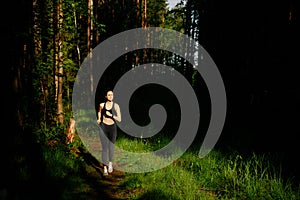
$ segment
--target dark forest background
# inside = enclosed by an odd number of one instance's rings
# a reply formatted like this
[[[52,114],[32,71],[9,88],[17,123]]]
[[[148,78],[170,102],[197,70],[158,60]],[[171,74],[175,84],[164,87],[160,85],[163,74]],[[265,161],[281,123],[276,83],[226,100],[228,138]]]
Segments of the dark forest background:
[[[72,19],[73,10],[68,7],[64,8],[64,24],[59,24],[59,18],[52,18],[51,12],[58,13],[62,10],[56,10],[63,1],[16,0],[2,2],[1,22],[2,72],[1,79],[1,142],[0,149],[1,155],[0,188],[5,187],[18,179],[15,172],[22,166],[16,165],[12,159],[21,152],[27,155],[28,168],[37,173],[43,169],[38,165],[40,145],[37,141],[41,136],[34,134],[35,130],[61,125],[64,130],[71,114],[70,97],[67,93],[72,87],[72,81],[81,62],[91,49],[110,36],[128,29],[146,26],[159,26],[174,29],[195,38],[209,53],[218,67],[223,78],[227,94],[228,108],[225,126],[217,147],[224,150],[235,149],[246,154],[250,152],[267,153],[280,153],[287,164],[287,172],[299,178],[299,139],[300,87],[298,74],[300,65],[299,59],[300,11],[299,1],[293,0],[263,1],[254,0],[236,1],[206,0],[190,0],[168,11],[166,1],[148,1],[148,10],[147,17],[143,17],[144,8],[135,1],[94,1],[94,14],[90,19],[86,1],[76,3],[77,12]],[[122,68],[112,68],[117,77],[134,65],[149,61],[142,59],[142,53],[131,54],[131,60]],[[62,85],[62,101],[59,102],[58,94],[54,92],[57,88],[54,83],[62,66],[64,70]],[[180,58],[175,58],[174,67],[192,81],[192,72],[188,68],[184,70]],[[56,39],[65,43],[62,65],[60,66],[59,52],[56,48]],[[95,20],[92,31],[94,39],[89,41],[88,20]],[[63,117],[58,111],[60,103],[63,108]],[[73,1],[64,1],[64,5],[70,6]],[[64,37],[59,37],[59,30],[63,30]],[[53,20],[58,26],[48,24]],[[46,88],[50,91],[47,96],[44,92]],[[77,27],[73,25],[76,17]],[[77,44],[81,52],[76,51]],[[199,87],[204,87],[199,80]],[[77,33],[73,36],[67,33]],[[113,82],[115,77],[109,77]],[[136,64],[136,57],[140,58]],[[38,18],[34,22],[34,16]]]

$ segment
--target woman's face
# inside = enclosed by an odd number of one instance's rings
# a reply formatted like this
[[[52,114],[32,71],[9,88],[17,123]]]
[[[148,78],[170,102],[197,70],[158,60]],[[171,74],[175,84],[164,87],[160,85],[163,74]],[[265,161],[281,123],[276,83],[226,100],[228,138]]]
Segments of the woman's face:
[[[113,92],[112,91],[108,91],[106,97],[108,101],[112,101],[113,99]]]

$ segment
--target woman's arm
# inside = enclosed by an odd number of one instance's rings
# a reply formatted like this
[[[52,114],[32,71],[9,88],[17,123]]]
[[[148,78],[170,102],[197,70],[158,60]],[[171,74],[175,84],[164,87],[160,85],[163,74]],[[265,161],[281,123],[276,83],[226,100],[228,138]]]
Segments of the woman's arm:
[[[104,105],[100,104],[98,114],[97,123],[100,124],[101,120],[101,113],[103,106]]]
[[[113,118],[114,119],[119,122],[121,122],[121,114],[119,105],[116,103],[114,105],[115,113],[117,114],[112,116]]]

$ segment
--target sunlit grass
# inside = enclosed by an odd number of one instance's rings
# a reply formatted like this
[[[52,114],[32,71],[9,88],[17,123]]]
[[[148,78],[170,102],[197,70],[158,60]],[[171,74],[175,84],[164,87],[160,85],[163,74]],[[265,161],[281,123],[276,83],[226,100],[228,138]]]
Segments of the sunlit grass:
[[[119,135],[117,140],[116,142],[116,146],[120,147],[119,148],[124,150],[138,153],[154,151],[163,147],[169,143],[171,141],[165,137],[157,138],[153,139],[149,138],[150,139],[136,138],[132,138],[124,137],[123,135]]]
[[[160,140],[162,139],[151,140],[147,139],[135,138],[130,138],[121,136],[117,139],[116,146],[117,151],[115,156],[115,160],[119,167],[119,170],[127,172],[134,172],[132,173],[141,172],[146,172],[151,171],[162,168],[166,166],[173,161],[175,157],[182,154],[182,150],[181,152],[179,148],[176,152],[172,150],[172,154],[164,154],[164,156],[157,156],[158,152],[156,152],[157,148],[156,144],[165,146],[169,141],[166,139]]]
[[[127,173],[123,185],[132,192],[127,193],[129,199],[222,199],[283,199],[281,200],[289,199],[293,200],[300,199],[299,187],[294,188],[291,182],[283,180],[280,173],[276,167],[272,165],[267,156],[254,154],[245,158],[238,154],[233,152],[228,152],[226,156],[217,151],[213,150],[205,158],[199,158],[197,152],[188,151],[170,165],[162,169],[146,173]],[[129,149],[141,152],[151,149],[152,144],[146,144],[140,141],[134,141]],[[121,143],[124,145],[132,143],[124,138]],[[157,160],[162,159],[157,156]]]
[[[300,200],[300,187],[293,185],[289,179],[282,177],[280,166],[274,166],[268,155],[259,155],[254,153],[245,157],[235,152],[229,151],[225,154],[213,149],[208,155],[203,158],[198,158],[198,152],[190,149],[183,154],[180,158],[176,159],[165,167],[161,168],[160,166],[168,162],[167,158],[151,153],[152,152],[163,147],[169,143],[171,139],[164,137],[155,137],[147,139],[127,137],[119,133],[116,144],[117,148],[125,151],[137,153],[137,157],[133,157],[123,152],[115,151],[115,164],[118,165],[126,164],[123,169],[125,169],[125,176],[118,191],[124,199],[170,199],[179,200],[214,199],[234,199],[239,200],[258,199],[271,200],[275,199],[282,200]],[[61,199],[69,199],[81,196],[83,198],[94,190],[84,178],[88,174],[81,174],[87,172],[88,166],[80,156],[76,157],[69,151],[68,147],[58,145],[53,149],[47,146],[43,150],[43,157],[47,184],[46,186],[54,188],[58,192]],[[92,130],[87,126],[81,126],[86,138],[77,138],[78,140],[85,139],[86,149],[99,153],[99,159],[101,151],[98,130]],[[151,172],[137,173],[130,173],[130,168],[134,171],[142,171],[145,167],[149,168]],[[142,154],[144,153],[150,153],[146,158]],[[84,124],[86,119],[82,119]]]

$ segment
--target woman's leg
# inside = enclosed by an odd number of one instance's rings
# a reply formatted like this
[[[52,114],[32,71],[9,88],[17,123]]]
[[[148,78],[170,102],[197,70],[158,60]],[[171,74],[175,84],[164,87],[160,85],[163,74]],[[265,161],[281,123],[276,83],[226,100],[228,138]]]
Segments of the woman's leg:
[[[110,139],[109,146],[109,161],[112,162],[114,157],[114,144],[116,140],[117,136],[117,129],[116,124],[114,124],[110,126],[109,141]]]
[[[105,133],[107,131],[105,126],[102,122],[100,125],[100,139],[102,147],[102,163],[106,166],[108,166],[108,160],[107,156],[108,158],[109,148],[109,140]]]

